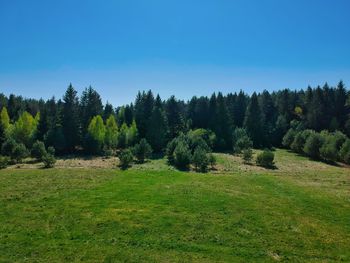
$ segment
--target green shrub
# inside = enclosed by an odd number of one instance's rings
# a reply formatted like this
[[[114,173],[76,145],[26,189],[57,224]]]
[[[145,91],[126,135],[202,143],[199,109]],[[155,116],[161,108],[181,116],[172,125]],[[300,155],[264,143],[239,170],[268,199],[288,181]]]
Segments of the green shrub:
[[[47,153],[42,157],[43,164],[44,162],[44,167],[47,168],[53,168],[56,162],[56,160],[54,156],[54,155]]]
[[[55,148],[53,146],[49,146],[47,149],[47,153],[53,155],[54,157],[55,153]]]
[[[253,143],[249,136],[244,128],[236,128],[233,133],[233,151],[236,153],[240,153],[245,149],[251,148],[253,145]]]
[[[11,159],[16,161],[17,163],[21,163],[24,158],[28,157],[29,153],[27,149],[23,143],[18,143],[20,144],[16,144],[15,149],[14,147],[13,151],[11,155]]]
[[[341,161],[343,161],[345,163],[350,164],[350,139],[347,139],[343,144],[340,150],[339,154]]]
[[[105,157],[109,157],[113,156],[114,152],[114,150],[110,148],[104,147],[103,150],[103,154]]]
[[[40,141],[37,141],[33,144],[31,152],[32,157],[33,157],[41,161],[44,155],[47,154],[44,143]]]
[[[197,147],[193,154],[192,163],[194,164],[195,168],[197,171],[206,172],[208,169],[209,160],[207,154],[206,150],[200,147]]]
[[[282,140],[282,145],[287,148],[291,148],[290,147],[293,142],[297,132],[293,129],[289,129],[285,135],[284,136]]]
[[[9,157],[5,156],[0,156],[0,169],[5,169],[8,165],[9,161]]]
[[[174,151],[176,147],[177,143],[176,145],[176,140],[174,139],[172,140],[167,144],[166,151],[166,156],[169,164],[174,164]]]
[[[214,169],[215,166],[217,161],[215,156],[211,153],[209,154],[208,155],[208,160],[212,170],[213,169]]]
[[[274,153],[272,151],[268,150],[265,150],[259,154],[258,155],[256,161],[257,165],[267,168],[273,168],[274,166]]]
[[[188,146],[185,142],[180,141],[177,145],[174,151],[174,164],[177,168],[182,169],[188,169],[191,162],[191,154],[190,150]]]
[[[1,150],[2,155],[11,156],[17,144],[15,140],[11,138],[7,139],[3,144]]]
[[[303,150],[306,155],[314,159],[319,159],[320,157],[320,148],[321,148],[323,143],[323,139],[321,135],[315,132],[313,132],[307,139],[305,143],[304,148]]]
[[[149,143],[148,143],[146,139],[141,139],[139,143],[134,146],[133,151],[134,154],[137,159],[140,163],[142,163],[146,160],[145,159],[149,158],[152,152],[152,148]]]
[[[130,149],[126,149],[122,151],[119,156],[120,162],[120,167],[123,169],[127,169],[129,167],[133,160],[133,155],[131,150]]]
[[[186,144],[188,148],[189,146],[189,138],[185,135],[182,132],[180,135],[169,142],[166,148],[166,154],[169,164],[175,165],[173,164],[175,163],[174,156],[174,152],[176,148],[179,143]]]
[[[196,141],[197,138],[200,138],[204,140],[207,146],[211,149],[214,147],[214,144],[216,140],[216,136],[215,133],[210,130],[208,130],[200,128],[201,129],[190,130],[188,133],[188,137],[189,137],[191,141]]]
[[[253,157],[253,152],[251,148],[248,148],[243,150],[243,155],[242,157],[244,161],[244,163],[250,163]]]
[[[324,160],[332,162],[335,162],[338,158],[338,151],[337,146],[339,139],[339,137],[341,142],[342,140],[340,137],[335,135],[335,133],[332,134],[328,132],[324,131],[319,135],[321,135],[323,143],[319,150],[320,152],[320,157]]]

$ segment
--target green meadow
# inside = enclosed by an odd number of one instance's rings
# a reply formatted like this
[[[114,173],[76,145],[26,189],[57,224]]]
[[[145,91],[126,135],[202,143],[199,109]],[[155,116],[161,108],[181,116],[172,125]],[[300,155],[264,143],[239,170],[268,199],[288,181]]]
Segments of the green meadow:
[[[135,165],[125,172],[113,167],[97,168],[62,167],[51,169],[27,167],[10,167],[0,171],[0,262],[279,262],[327,262],[350,262],[350,167],[335,166],[313,161],[283,150],[277,150],[275,160],[277,169],[270,170],[251,165],[242,164],[241,158],[226,154],[216,154],[218,161],[216,168],[208,173],[180,172],[167,165],[165,159],[155,159],[141,165]]]

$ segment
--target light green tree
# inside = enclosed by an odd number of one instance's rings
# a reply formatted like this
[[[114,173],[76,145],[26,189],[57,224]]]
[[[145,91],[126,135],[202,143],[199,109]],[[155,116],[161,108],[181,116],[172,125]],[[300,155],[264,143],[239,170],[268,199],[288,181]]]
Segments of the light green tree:
[[[106,122],[106,126],[105,141],[106,146],[110,149],[116,148],[118,143],[118,127],[114,116],[112,115],[111,115],[107,118]]]
[[[34,136],[37,128],[37,123],[31,114],[25,111],[22,114],[19,118],[15,123],[12,132],[13,137],[17,142],[22,143],[27,147],[30,147],[33,141]]]
[[[93,117],[88,127],[88,136],[87,145],[86,145],[89,150],[94,153],[99,153],[101,150],[103,146],[105,140],[106,128],[103,121],[102,117],[99,115]]]

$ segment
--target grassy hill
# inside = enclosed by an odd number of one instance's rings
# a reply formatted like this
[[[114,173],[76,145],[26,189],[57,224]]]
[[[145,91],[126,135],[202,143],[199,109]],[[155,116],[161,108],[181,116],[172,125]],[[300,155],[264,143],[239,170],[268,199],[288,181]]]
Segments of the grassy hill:
[[[14,167],[0,171],[0,262],[28,261],[33,262],[62,262],[73,261],[96,262],[241,262],[267,261],[316,262],[350,261],[350,171],[348,167],[333,166],[309,160],[283,150],[276,150],[276,170],[267,170],[256,166],[243,164],[240,158],[224,154],[216,154],[218,161],[217,169],[207,174],[177,171],[167,165],[164,159],[153,160],[143,165],[137,165],[126,171],[112,169],[111,162],[106,161],[106,166],[99,165],[95,168],[69,168],[62,165],[57,168],[48,170],[23,167],[19,169]]]

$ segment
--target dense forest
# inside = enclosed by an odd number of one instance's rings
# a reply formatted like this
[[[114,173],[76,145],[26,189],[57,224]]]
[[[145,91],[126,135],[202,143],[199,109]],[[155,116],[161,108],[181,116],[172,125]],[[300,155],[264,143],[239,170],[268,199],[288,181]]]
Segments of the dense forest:
[[[107,151],[126,148],[134,145],[144,137],[155,152],[162,152],[170,141],[181,134],[198,129],[204,131],[211,139],[211,147],[216,151],[232,151],[235,140],[234,136],[236,128],[243,128],[252,141],[253,147],[260,148],[282,147],[283,138],[289,130],[298,131],[311,130],[318,132],[325,130],[332,132],[338,131],[350,137],[350,94],[341,80],[336,87],[330,87],[327,83],[322,87],[309,87],[305,90],[294,91],[287,89],[272,92],[264,91],[260,93],[247,94],[242,91],[225,95],[221,93],[215,93],[208,97],[193,97],[188,101],[179,100],[172,96],[166,100],[162,100],[159,95],[153,94],[151,90],[138,93],[134,103],[115,108],[109,103],[103,104],[100,95],[92,87],[86,88],[80,96],[71,84],[61,99],[52,98],[46,101],[26,98],[12,94],[8,97],[0,93],[1,124],[0,129],[0,143],[2,147],[10,138],[30,149],[37,140],[43,142],[47,147],[51,146],[60,154],[79,152],[84,151],[88,154],[102,154]],[[292,143],[283,143],[287,147]]]

